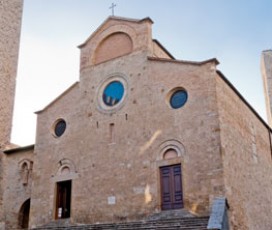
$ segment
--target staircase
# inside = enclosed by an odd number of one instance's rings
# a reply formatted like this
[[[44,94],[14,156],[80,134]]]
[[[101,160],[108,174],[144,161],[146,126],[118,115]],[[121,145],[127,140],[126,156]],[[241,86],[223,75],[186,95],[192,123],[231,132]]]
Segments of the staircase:
[[[209,217],[183,217],[181,218],[176,218],[158,219],[141,221],[131,222],[115,223],[99,224],[95,224],[69,225],[64,226],[58,222],[53,222],[45,226],[41,227],[35,228],[35,230],[48,230],[52,229],[67,230],[109,230],[146,230],[172,230],[176,229],[189,230],[206,230],[208,222]]]

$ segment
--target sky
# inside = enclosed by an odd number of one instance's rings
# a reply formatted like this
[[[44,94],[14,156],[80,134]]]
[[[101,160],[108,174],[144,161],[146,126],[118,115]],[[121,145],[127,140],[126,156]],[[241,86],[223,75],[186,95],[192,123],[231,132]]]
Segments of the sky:
[[[266,120],[265,104],[263,93],[263,86],[260,68],[260,61],[262,50],[272,49],[272,0],[266,0],[172,0],[55,0],[24,0],[24,4],[16,93],[12,137],[12,142],[22,146],[35,143],[36,116],[34,112],[42,109],[71,85],[79,79],[79,50],[77,46],[83,43],[111,14],[110,7],[113,1],[116,5],[115,10],[115,16],[139,19],[150,17],[154,22],[152,32],[155,39],[159,40],[168,51],[177,59],[193,61],[202,61],[212,58],[217,58],[220,63],[217,67],[238,90],[260,115]]]

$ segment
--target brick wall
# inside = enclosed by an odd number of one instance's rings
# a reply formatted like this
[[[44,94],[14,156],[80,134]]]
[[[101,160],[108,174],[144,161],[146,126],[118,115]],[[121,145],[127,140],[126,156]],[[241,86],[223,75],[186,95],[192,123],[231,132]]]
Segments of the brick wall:
[[[220,150],[219,124],[216,101],[215,70],[214,61],[203,64],[177,62],[147,58],[147,46],[130,54],[97,65],[84,68],[81,72],[81,81],[48,107],[38,114],[37,135],[34,160],[32,201],[31,214],[31,226],[41,225],[54,219],[56,210],[55,206],[56,186],[57,181],[72,179],[72,200],[71,221],[77,223],[85,223],[118,221],[141,219],[160,211],[161,207],[159,167],[167,165],[181,164],[182,168],[183,196],[185,209],[199,215],[205,215],[209,213],[211,202],[214,197],[224,195],[222,164]],[[101,107],[99,94],[101,89],[106,81],[116,77],[124,80],[125,94],[124,101],[112,111],[106,110]],[[169,94],[175,87],[183,87],[187,90],[189,97],[184,107],[176,110],[171,108],[169,104]],[[54,122],[62,117],[67,123],[67,128],[63,136],[56,138],[53,134]],[[180,154],[176,158],[168,160],[163,159],[163,150],[168,147],[179,147]],[[59,174],[64,161],[74,169],[67,174]],[[111,138],[110,127],[114,124],[114,138]],[[119,26],[114,27],[118,32]],[[93,37],[94,41],[98,38]]]
[[[229,218],[231,226],[233,230],[243,230],[254,229],[263,230],[272,228],[271,212],[272,202],[271,196],[272,192],[272,168],[271,149],[269,137],[270,134],[266,125],[262,122],[258,118],[222,78],[217,76],[217,95],[220,124],[221,147],[224,169],[224,176],[226,195],[230,207],[229,212]]]

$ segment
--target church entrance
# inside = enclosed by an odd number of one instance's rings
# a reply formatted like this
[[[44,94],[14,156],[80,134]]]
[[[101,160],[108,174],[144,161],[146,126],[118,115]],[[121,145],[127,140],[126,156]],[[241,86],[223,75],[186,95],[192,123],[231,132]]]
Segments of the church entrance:
[[[179,164],[177,165],[165,166],[160,168],[161,191],[161,206],[162,210],[166,210],[177,209],[183,208],[183,203],[182,184],[182,180],[181,165]]]
[[[25,201],[21,207],[19,213],[19,224],[20,228],[24,229],[27,228],[28,228],[29,221],[30,205],[30,199],[29,199]]]
[[[56,209],[56,219],[67,218],[71,217],[70,216],[71,202],[71,180],[67,181],[59,182],[57,184],[57,190]]]

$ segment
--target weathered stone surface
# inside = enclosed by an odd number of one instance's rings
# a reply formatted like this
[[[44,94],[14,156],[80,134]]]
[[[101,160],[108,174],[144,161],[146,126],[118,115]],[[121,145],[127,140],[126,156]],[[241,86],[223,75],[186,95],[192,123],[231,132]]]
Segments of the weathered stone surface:
[[[230,207],[229,212],[229,218],[232,229],[242,230],[251,229],[263,230],[272,228],[272,224],[270,212],[272,205],[272,201],[271,197],[272,191],[272,174],[270,132],[268,127],[245,103],[226,82],[222,77],[217,77],[217,97],[220,123],[221,151],[224,168],[224,177],[226,196]]]
[[[9,144],[11,132],[13,112],[15,89],[16,76],[18,59],[19,43],[21,23],[22,7],[22,0],[1,0],[0,3],[0,228],[4,228],[4,223],[1,223],[4,221],[3,204],[3,190],[5,189],[3,184],[4,170],[3,154],[2,152],[7,144]]]
[[[209,214],[210,202],[216,196],[224,195],[223,172],[220,151],[219,123],[217,111],[215,79],[215,61],[204,63],[192,63],[156,58],[147,58],[153,55],[153,41],[150,33],[151,29],[150,20],[143,20],[138,22],[111,18],[102,25],[81,48],[82,58],[89,58],[81,68],[80,82],[74,86],[56,101],[38,113],[37,141],[35,147],[35,166],[33,172],[33,182],[35,186],[32,191],[31,210],[31,226],[39,226],[54,219],[55,211],[55,190],[57,181],[70,179],[71,174],[61,178],[56,174],[58,170],[58,162],[63,159],[69,159],[75,167],[74,178],[72,182],[72,214],[71,221],[75,223],[88,223],[140,219],[161,210],[159,167],[164,165],[181,164],[182,168],[183,197],[185,208],[191,212],[201,215]],[[110,33],[114,34],[119,31],[125,31],[131,39],[133,44],[132,52],[123,56],[106,61],[96,65],[91,61],[97,47]],[[125,89],[125,97],[121,104],[111,110],[104,108],[99,97],[101,89],[109,79],[116,79],[123,78]],[[170,92],[177,87],[182,87],[187,90],[189,97],[184,107],[180,109],[172,109],[169,104]],[[52,133],[54,122],[60,118],[64,119],[68,125],[64,135],[57,139]],[[179,152],[177,158],[167,160],[163,159],[163,153],[170,148],[177,148]],[[113,54],[105,54],[99,53],[100,57],[107,57]],[[155,47],[157,55],[164,50]],[[112,135],[109,127],[113,124],[114,129]],[[109,202],[109,197],[115,197],[114,202]],[[163,57],[169,56],[164,53]]]
[[[28,147],[5,151],[0,162],[0,227],[9,229],[19,227],[20,223],[20,211],[27,200],[31,198],[30,217],[30,227],[35,227],[54,222],[69,224],[84,224],[141,220],[153,217],[162,212],[160,167],[180,164],[182,173],[182,195],[185,215],[206,216],[210,214],[212,202],[215,197],[226,197],[229,205],[229,215],[231,230],[272,229],[272,223],[270,215],[272,204],[272,178],[270,128],[254,111],[216,68],[217,60],[213,59],[202,62],[179,61],[174,59],[160,44],[152,39],[152,19],[134,20],[125,18],[109,17],[81,47],[80,81],[76,83],[42,110],[38,112],[36,141],[34,150]],[[2,33],[6,36],[17,36],[18,38],[6,45],[0,39],[1,57],[8,63],[1,67],[1,87],[6,86],[10,90],[0,92],[1,98],[6,106],[0,114],[0,128],[6,131],[0,133],[0,142],[5,145],[9,141],[17,61],[19,27],[21,8],[14,6],[16,22],[12,28],[13,19],[8,22]],[[55,221],[61,211],[57,206],[57,183],[71,180],[71,217],[64,221]],[[113,107],[106,106],[103,102],[103,89],[112,81],[120,81],[124,88],[124,97]],[[169,101],[176,89],[186,90],[188,98],[184,106],[178,109],[171,108]],[[55,132],[56,123],[61,120],[66,121],[66,129],[62,135],[58,137]],[[8,7],[7,2],[0,1],[4,16],[1,21],[7,17],[3,7]],[[21,1],[11,0],[10,7]]]
[[[32,177],[33,163],[33,150],[34,146],[30,146],[27,148],[18,148],[18,150],[10,153],[5,153],[5,173],[4,184],[5,186],[3,200],[3,209],[5,212],[4,217],[7,230],[8,229],[17,229],[22,227],[22,214],[22,206],[31,196]]]
[[[19,44],[21,23],[22,7],[22,0],[11,0],[9,1],[5,0],[0,2],[0,65],[0,131],[0,147],[5,145],[9,143],[11,131],[11,124],[12,120],[14,99],[15,89],[15,84],[17,69],[18,58]]]

